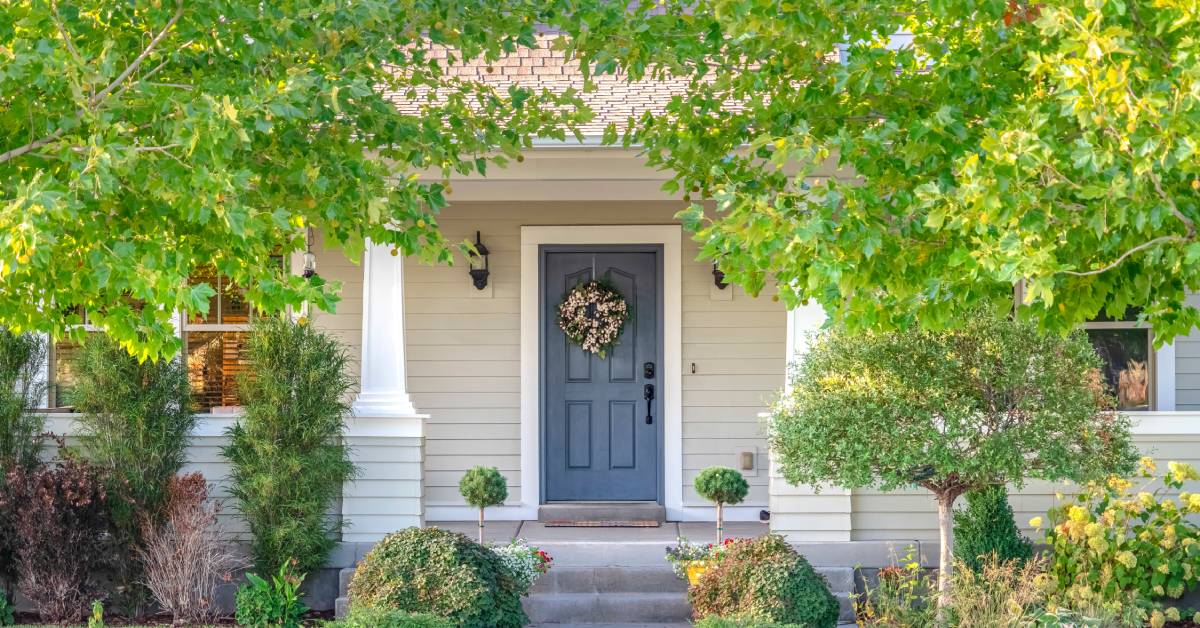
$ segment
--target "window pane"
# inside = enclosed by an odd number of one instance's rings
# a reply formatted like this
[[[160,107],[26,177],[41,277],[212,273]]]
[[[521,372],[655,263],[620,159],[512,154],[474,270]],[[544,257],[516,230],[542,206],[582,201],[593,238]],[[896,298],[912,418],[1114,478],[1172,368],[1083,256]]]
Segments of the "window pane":
[[[53,360],[53,384],[50,391],[49,400],[51,408],[69,407],[73,405],[72,395],[77,381],[76,360],[82,347],[79,343],[64,340],[55,344]]]
[[[197,324],[218,322],[218,310],[219,287],[216,270],[210,266],[197,268],[189,278],[189,285],[207,284],[211,288],[218,293],[209,298],[209,310],[206,316],[196,311],[189,313],[188,322]]]
[[[244,291],[239,287],[231,283],[227,278],[222,278],[221,302],[221,323],[228,324],[243,324],[249,322],[250,308],[244,297]]]
[[[1150,410],[1150,404],[1150,337],[1147,329],[1088,329],[1087,333],[1092,343],[1105,365],[1102,374],[1111,394],[1117,398],[1119,410]]]
[[[195,402],[200,411],[207,411],[215,407],[240,405],[237,395],[237,376],[245,367],[244,350],[245,332],[226,332],[190,332],[186,333],[188,375]]]

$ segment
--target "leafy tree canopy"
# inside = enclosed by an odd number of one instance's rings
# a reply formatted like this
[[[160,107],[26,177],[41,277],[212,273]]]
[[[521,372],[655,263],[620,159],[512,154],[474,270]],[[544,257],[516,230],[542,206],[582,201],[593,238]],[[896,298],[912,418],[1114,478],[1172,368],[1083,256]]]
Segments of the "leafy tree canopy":
[[[1022,313],[1045,329],[1065,331],[1105,309],[1112,316],[1139,305],[1163,342],[1200,322],[1200,312],[1184,303],[1186,291],[1200,289],[1200,49],[1200,15],[1193,0],[812,0],[669,0],[642,3],[602,36],[580,29],[572,46],[597,72],[628,71],[630,78],[687,77],[690,88],[659,114],[644,114],[623,137],[644,146],[650,162],[675,174],[667,189],[716,203],[708,217],[698,201],[683,213],[686,225],[731,279],[756,292],[772,281],[787,304],[816,299],[832,316],[856,328],[888,328],[918,321],[929,329],[948,326],[979,305],[1011,302],[1014,284],[1025,285]]]
[[[453,248],[440,235],[435,217],[446,202],[446,184],[418,181],[410,172],[484,172],[489,164],[505,164],[535,137],[562,137],[565,129],[588,117],[573,94],[499,89],[448,75],[430,56],[428,43],[451,46],[455,58],[489,60],[534,42],[535,24],[552,21],[555,4],[521,0],[491,2],[408,0],[246,2],[238,0],[154,0],[139,2],[37,0],[0,3],[0,322],[18,332],[36,330],[62,336],[86,314],[141,359],[177,351],[170,315],[174,309],[205,313],[214,285],[187,285],[193,269],[210,264],[245,290],[253,305],[271,311],[308,300],[327,310],[336,301],[336,286],[271,270],[270,257],[304,249],[306,228],[315,227],[357,260],[367,238],[428,260],[449,261]],[[418,116],[399,113],[391,97],[423,103]]]

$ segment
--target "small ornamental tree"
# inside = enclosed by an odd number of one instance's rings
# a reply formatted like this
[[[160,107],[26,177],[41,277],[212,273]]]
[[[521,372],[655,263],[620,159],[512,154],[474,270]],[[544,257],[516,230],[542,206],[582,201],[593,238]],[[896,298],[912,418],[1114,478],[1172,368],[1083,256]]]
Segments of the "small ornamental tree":
[[[792,388],[773,406],[769,438],[784,477],[791,483],[891,490],[916,484],[930,491],[937,501],[940,538],[939,605],[945,606],[952,566],[953,546],[952,509],[956,499],[965,492],[1004,482],[1020,486],[1026,478],[1081,481],[1131,470],[1136,459],[1127,419],[1106,409],[1110,404],[1098,380],[1099,359],[1082,333],[1042,335],[1034,324],[976,311],[955,330],[933,332],[916,330],[852,334],[835,327],[815,336],[807,353],[792,372]]]
[[[732,468],[720,466],[712,466],[701,471],[694,480],[694,486],[697,493],[703,498],[716,504],[717,544],[723,542],[723,509],[726,504],[735,505],[742,502],[747,495],[749,487],[747,482],[740,472]]]
[[[461,479],[459,485],[459,492],[469,504],[479,509],[478,528],[479,542],[484,544],[484,512],[485,508],[502,504],[508,495],[506,480],[496,467],[490,467],[477,466],[468,470]]]

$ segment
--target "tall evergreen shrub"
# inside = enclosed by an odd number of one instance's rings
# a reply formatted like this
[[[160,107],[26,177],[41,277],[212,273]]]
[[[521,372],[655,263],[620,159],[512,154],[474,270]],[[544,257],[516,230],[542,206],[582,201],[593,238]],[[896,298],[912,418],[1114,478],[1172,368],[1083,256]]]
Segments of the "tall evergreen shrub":
[[[257,321],[247,343],[248,368],[239,383],[245,413],[241,421],[227,432],[231,442],[222,451],[232,464],[231,491],[251,532],[251,553],[259,574],[277,573],[282,564],[294,557],[297,570],[306,573],[322,567],[334,545],[342,523],[328,511],[344,485],[357,472],[341,439],[352,381],[346,372],[347,356],[342,346],[333,338],[309,326],[274,317]]]
[[[978,573],[987,562],[987,556],[995,555],[996,562],[1017,561],[1021,564],[1032,556],[1032,543],[1021,535],[1016,525],[1006,489],[1003,485],[992,485],[966,493],[966,507],[954,513],[955,559]]]
[[[186,371],[180,360],[139,361],[106,335],[94,334],[84,344],[76,363],[77,381],[72,401],[78,414],[80,448],[83,456],[106,473],[108,493],[118,498],[109,500],[120,553],[125,559],[116,561],[120,601],[133,612],[150,599],[142,584],[141,562],[133,559],[143,548],[143,526],[157,524],[164,515],[169,483],[186,461],[186,449],[195,423]]]
[[[41,416],[33,411],[42,403],[46,388],[44,375],[46,352],[46,343],[41,337],[31,334],[15,334],[6,329],[0,329],[0,470],[7,471],[18,467],[28,469],[36,465],[41,451],[44,422]]]

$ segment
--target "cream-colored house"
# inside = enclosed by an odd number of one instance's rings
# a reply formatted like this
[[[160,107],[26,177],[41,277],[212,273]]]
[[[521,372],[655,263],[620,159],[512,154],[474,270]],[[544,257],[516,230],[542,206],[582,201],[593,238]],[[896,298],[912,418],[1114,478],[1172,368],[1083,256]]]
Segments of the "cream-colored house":
[[[371,542],[396,529],[432,521],[468,520],[475,516],[456,491],[460,475],[475,464],[498,467],[508,479],[511,497],[488,517],[527,520],[545,516],[547,505],[577,502],[654,504],[669,521],[712,520],[715,511],[692,490],[692,478],[707,465],[740,468],[752,485],[746,503],[726,510],[730,520],[758,521],[769,512],[771,527],[798,541],[936,540],[934,501],[923,491],[883,493],[789,486],[773,474],[760,416],[784,384],[787,364],[822,321],[819,309],[788,312],[768,291],[756,298],[722,282],[674,217],[685,203],[660,191],[665,175],[646,167],[635,150],[603,147],[595,141],[605,124],[658,105],[676,87],[668,84],[631,85],[611,79],[586,96],[598,114],[584,143],[540,142],[519,162],[481,178],[453,179],[450,204],[438,221],[448,240],[478,240],[487,249],[485,282],[470,274],[467,259],[453,266],[427,266],[374,245],[357,261],[314,241],[320,275],[343,285],[337,313],[313,313],[312,322],[342,339],[355,359],[360,384],[346,436],[363,474],[344,489],[340,510],[349,522],[345,542]],[[1137,440],[1158,458],[1200,460],[1200,332],[1155,350],[1148,330],[1128,322],[1094,323],[1093,338],[1110,363],[1109,376],[1135,415]],[[234,291],[224,290],[206,320],[180,319],[189,371],[206,412],[196,434],[189,464],[219,483],[227,474],[218,450],[224,429],[238,417],[232,383],[249,311]],[[618,347],[604,360],[565,343],[552,314],[567,286],[590,277],[605,277],[621,290],[635,312]],[[481,80],[522,83],[561,89],[581,82],[549,49],[524,49],[485,74],[482,68],[459,68]],[[1056,487],[1036,483],[1012,497],[1019,522],[1050,507]],[[64,345],[50,368],[54,391],[66,391],[70,380]],[[70,431],[69,415],[54,413],[53,429]]]

